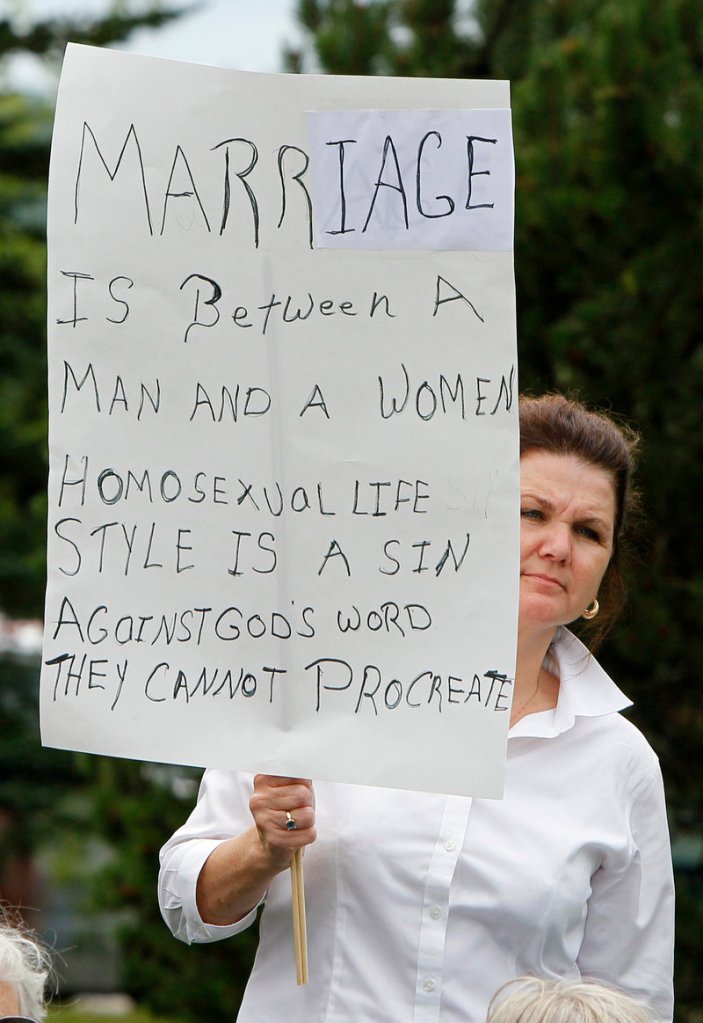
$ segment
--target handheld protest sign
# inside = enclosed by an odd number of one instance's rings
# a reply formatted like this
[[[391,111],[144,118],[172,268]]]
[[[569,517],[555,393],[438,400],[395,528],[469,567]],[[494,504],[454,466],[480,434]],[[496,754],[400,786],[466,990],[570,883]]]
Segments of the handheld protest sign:
[[[51,160],[49,207],[49,348],[50,460],[47,593],[41,707],[44,744],[110,755],[422,790],[500,797],[515,658],[518,530],[518,446],[515,316],[512,259],[513,165],[507,83],[257,75],[69,46],[61,79]]]

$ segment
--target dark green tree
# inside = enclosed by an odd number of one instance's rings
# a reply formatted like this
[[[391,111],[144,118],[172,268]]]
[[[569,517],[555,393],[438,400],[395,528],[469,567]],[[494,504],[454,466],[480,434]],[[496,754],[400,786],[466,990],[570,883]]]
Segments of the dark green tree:
[[[47,463],[46,438],[45,277],[44,225],[46,176],[50,130],[50,113],[44,103],[11,93],[0,93],[0,446],[3,456],[0,477],[0,607],[17,615],[36,613],[41,606],[44,571],[43,541]]]
[[[104,15],[40,20],[21,27],[17,18],[0,15],[0,449],[3,455],[0,471],[0,609],[13,616],[41,614],[44,591],[47,453],[46,445],[45,212],[52,111],[50,100],[21,94],[8,83],[8,59],[17,54],[30,54],[57,70],[67,41],[103,46],[126,38],[136,28],[161,26],[184,11],[155,4],[150,10],[131,3],[113,3]]]
[[[703,492],[703,346],[700,325],[703,291],[703,26],[697,0],[477,0],[470,4],[446,0],[298,0],[298,17],[308,31],[308,47],[287,55],[291,71],[317,67],[336,73],[510,79],[517,168],[517,203],[515,249],[521,386],[525,389],[575,391],[591,403],[617,411],[642,430],[643,450],[639,479],[643,497],[643,534],[631,568],[631,597],[627,617],[601,652],[605,664],[636,702],[634,715],[662,758],[674,834],[700,837],[703,826],[703,709],[698,679],[703,657],[703,539],[698,524],[698,495]],[[679,1019],[692,1019],[700,1002],[695,965],[701,957],[700,918],[701,861],[694,872],[679,870]]]
[[[65,795],[81,783],[78,761],[71,753],[41,748],[39,737],[39,724],[37,711],[39,688],[37,665],[33,659],[6,654],[0,657],[0,901],[4,894],[3,879],[29,862],[30,857],[46,841],[46,837],[74,824],[66,806]]]

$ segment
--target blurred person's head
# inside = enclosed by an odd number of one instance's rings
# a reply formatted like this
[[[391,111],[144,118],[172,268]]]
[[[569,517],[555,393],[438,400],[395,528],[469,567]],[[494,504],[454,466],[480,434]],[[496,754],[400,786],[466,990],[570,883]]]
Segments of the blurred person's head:
[[[646,1006],[619,990],[592,980],[549,980],[531,977],[520,977],[502,986],[493,998],[489,1007],[486,1023],[653,1023],[653,1018]]]
[[[45,989],[51,970],[51,965],[48,952],[32,935],[21,927],[13,924],[3,912],[0,916],[0,1018],[17,1016],[42,1021],[46,1014]]]

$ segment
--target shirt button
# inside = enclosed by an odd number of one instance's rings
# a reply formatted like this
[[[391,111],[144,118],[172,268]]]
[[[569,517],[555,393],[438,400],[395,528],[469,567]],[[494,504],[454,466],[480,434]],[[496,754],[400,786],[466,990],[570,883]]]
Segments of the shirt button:
[[[436,987],[435,982],[431,979],[426,979],[423,984],[423,988],[425,992],[430,993],[434,991]]]
[[[442,908],[436,905],[431,908],[430,913],[431,918],[435,920],[441,919],[442,913]]]
[[[446,851],[451,852],[456,849],[456,841],[449,839],[451,840],[446,841],[444,846]]]

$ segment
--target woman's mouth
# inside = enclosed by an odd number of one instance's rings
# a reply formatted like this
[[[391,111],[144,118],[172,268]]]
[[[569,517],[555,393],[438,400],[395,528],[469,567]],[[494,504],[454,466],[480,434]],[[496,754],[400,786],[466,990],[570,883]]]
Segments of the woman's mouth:
[[[553,577],[540,573],[523,572],[522,575],[537,581],[543,583],[547,586],[562,589],[566,589],[565,585],[557,579]]]

